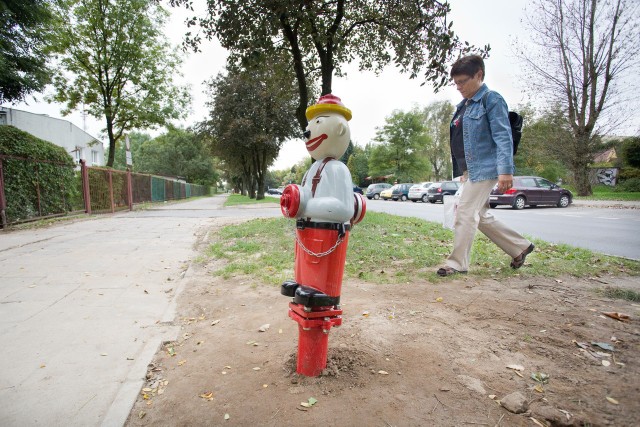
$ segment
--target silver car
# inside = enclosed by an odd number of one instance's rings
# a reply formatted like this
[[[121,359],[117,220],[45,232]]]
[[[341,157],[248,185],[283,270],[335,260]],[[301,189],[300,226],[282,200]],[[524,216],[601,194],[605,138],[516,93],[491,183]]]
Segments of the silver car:
[[[427,189],[433,182],[420,182],[422,183],[415,184],[409,189],[408,198],[413,202],[421,201],[424,203],[428,202]]]

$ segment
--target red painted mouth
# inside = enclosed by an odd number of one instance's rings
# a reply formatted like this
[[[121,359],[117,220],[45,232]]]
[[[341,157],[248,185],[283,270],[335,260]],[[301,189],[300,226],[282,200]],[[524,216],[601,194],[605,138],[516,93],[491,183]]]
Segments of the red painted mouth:
[[[322,143],[324,140],[328,138],[328,134],[321,134],[321,135],[306,142],[306,147],[309,152],[311,152],[318,148]]]

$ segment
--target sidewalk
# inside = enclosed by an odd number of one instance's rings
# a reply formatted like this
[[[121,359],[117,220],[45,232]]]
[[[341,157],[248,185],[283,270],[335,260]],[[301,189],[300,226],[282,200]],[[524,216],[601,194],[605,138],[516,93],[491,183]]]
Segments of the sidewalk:
[[[640,201],[619,201],[597,200],[582,200],[575,199],[572,201],[572,205],[579,206],[601,208],[633,209],[640,209]]]
[[[208,230],[216,217],[237,217],[243,214],[222,207],[224,195],[162,206],[148,210],[93,217],[87,220],[66,222],[49,228],[0,233],[0,336],[3,346],[0,356],[2,371],[0,375],[0,426],[50,425],[55,426],[119,426],[123,424],[143,382],[147,366],[162,341],[175,339],[178,329],[174,324],[175,302],[194,254],[194,245]],[[252,216],[274,216],[280,211],[275,207],[245,213]]]

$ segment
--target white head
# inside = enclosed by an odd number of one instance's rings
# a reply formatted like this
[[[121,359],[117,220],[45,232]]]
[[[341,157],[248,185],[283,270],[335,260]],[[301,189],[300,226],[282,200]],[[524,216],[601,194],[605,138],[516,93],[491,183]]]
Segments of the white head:
[[[307,119],[309,120],[305,135],[307,139],[306,147],[311,156],[316,160],[319,160],[327,157],[340,158],[345,152],[350,141],[350,130],[347,121],[351,119],[351,111],[344,106],[339,98],[330,94],[321,97],[316,104],[309,107],[306,112]]]

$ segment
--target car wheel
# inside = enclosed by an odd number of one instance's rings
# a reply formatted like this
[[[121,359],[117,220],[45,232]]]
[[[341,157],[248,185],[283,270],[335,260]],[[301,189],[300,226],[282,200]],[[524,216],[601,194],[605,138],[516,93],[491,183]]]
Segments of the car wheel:
[[[437,202],[434,200],[429,200],[430,203],[434,204]]]
[[[378,194],[374,194],[373,199],[378,200],[380,199],[380,195]]]
[[[558,207],[565,208],[569,206],[570,202],[570,200],[569,196],[565,195],[562,195],[557,205]]]
[[[401,201],[406,201],[408,199],[406,195],[402,195],[401,197]]]
[[[425,195],[423,195],[421,199],[423,203],[426,203],[428,201],[428,197]]]
[[[496,208],[497,204],[493,203],[491,203],[489,204],[490,208],[494,209],[492,208]]]
[[[526,200],[524,196],[518,196],[514,201],[512,206],[515,210],[516,209],[520,210],[524,208],[526,204]]]

